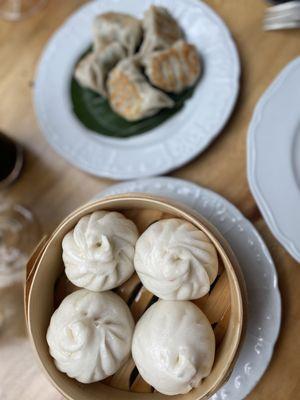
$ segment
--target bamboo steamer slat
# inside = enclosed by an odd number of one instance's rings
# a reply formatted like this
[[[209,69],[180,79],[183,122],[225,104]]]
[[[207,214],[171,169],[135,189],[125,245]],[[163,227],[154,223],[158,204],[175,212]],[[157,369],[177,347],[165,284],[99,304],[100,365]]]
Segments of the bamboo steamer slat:
[[[73,228],[81,217],[97,210],[112,210],[119,211],[134,221],[141,234],[151,223],[164,218],[177,217],[189,221],[208,235],[217,249],[219,260],[219,269],[218,276],[209,294],[202,298],[193,301],[207,316],[213,327],[216,338],[216,355],[212,372],[198,387],[187,394],[173,397],[186,400],[207,399],[223,384],[231,372],[240,347],[245,326],[245,308],[246,296],[244,282],[237,262],[230,248],[216,229],[197,213],[171,201],[152,196],[136,195],[129,194],[110,197],[84,206],[74,212],[64,220],[48,239],[44,238],[33,254],[27,266],[27,275],[25,291],[25,311],[29,333],[39,361],[50,380],[68,400],[160,400],[171,398],[156,392],[139,375],[131,357],[115,375],[101,382],[85,385],[69,378],[57,370],[49,353],[46,338],[46,333],[52,313],[66,295],[77,289],[65,278],[62,257],[61,243],[65,234]],[[135,273],[131,278],[115,291],[128,303],[136,322],[144,312],[157,299],[141,285],[138,277]]]

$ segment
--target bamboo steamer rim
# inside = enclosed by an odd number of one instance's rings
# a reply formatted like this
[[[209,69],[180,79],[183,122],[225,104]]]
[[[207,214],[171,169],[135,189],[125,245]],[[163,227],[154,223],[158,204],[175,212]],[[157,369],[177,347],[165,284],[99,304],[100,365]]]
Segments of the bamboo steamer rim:
[[[72,227],[67,230],[72,229],[81,217],[91,213],[98,209],[107,210],[133,209],[137,204],[141,209],[146,208],[157,208],[190,222],[199,229],[203,231],[210,239],[223,259],[227,275],[230,276],[229,282],[231,294],[234,290],[236,297],[236,304],[234,304],[235,309],[239,316],[239,322],[235,327],[235,341],[231,348],[226,361],[224,361],[222,372],[215,380],[214,383],[208,391],[199,397],[192,397],[190,396],[193,391],[185,395],[179,395],[182,399],[186,398],[195,400],[206,399],[212,395],[228,378],[232,370],[240,348],[245,328],[246,315],[245,314],[246,294],[245,283],[237,261],[229,245],[213,225],[211,225],[206,219],[196,212],[181,204],[172,200],[156,196],[151,196],[138,193],[136,194],[131,193],[111,196],[87,204],[74,211],[64,219],[48,238],[44,238],[34,252],[27,265],[27,275],[25,287],[25,314],[29,336],[35,350],[39,363],[50,381],[63,396],[70,400],[74,400],[74,397],[68,395],[65,391],[56,381],[49,370],[48,366],[42,361],[42,357],[36,346],[36,338],[32,331],[32,321],[31,304],[32,292],[44,258],[57,236],[63,230],[72,222]],[[110,388],[112,391],[116,391],[115,396],[103,397],[105,400],[109,398],[122,399],[126,400],[133,399],[149,399],[149,396],[163,399],[170,398],[170,396],[165,396],[158,393],[144,393],[122,392],[116,389]]]

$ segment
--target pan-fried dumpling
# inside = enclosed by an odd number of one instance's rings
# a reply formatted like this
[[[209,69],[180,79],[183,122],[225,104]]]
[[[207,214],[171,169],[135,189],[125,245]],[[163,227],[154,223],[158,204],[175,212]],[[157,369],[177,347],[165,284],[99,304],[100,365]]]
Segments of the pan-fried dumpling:
[[[63,252],[62,256],[65,266],[65,271],[68,278],[74,285],[94,291],[103,291],[112,289],[119,286],[128,279],[134,272],[133,260],[135,244],[138,237],[138,231],[136,225],[120,213],[116,212],[101,211],[97,211],[81,218],[73,230],[66,234],[62,242]]]
[[[47,333],[47,340],[50,352],[58,369],[81,383],[90,383],[102,380],[116,372],[124,363],[130,355],[134,324],[133,318],[127,305],[119,296],[112,292],[97,293],[82,289],[67,296],[52,315]]]
[[[85,57],[80,60],[75,69],[74,75],[76,80],[81,86],[86,87],[92,90],[97,91],[98,91],[97,82],[97,78],[93,70],[94,54],[90,51]]]
[[[194,85],[199,77],[201,72],[201,64],[200,57],[195,46],[184,41],[180,40],[175,43],[172,47],[162,51],[157,51],[146,55],[143,61],[146,69],[146,74],[153,85],[167,92],[179,93],[185,89]]]
[[[139,61],[137,57],[131,57],[120,62],[111,72],[108,79],[107,85],[109,96],[111,106],[115,112],[130,121],[140,120],[140,119],[154,115],[162,108],[170,108],[174,106],[174,101],[164,93],[159,90],[152,87],[147,81],[141,71]]]
[[[166,49],[179,39],[183,38],[183,34],[181,29],[177,22],[168,11],[165,7],[152,6],[145,12],[143,21],[144,35],[144,39],[141,48],[141,54],[149,53],[158,50]]]
[[[122,59],[126,57],[126,53],[122,45],[116,42],[113,42],[98,50],[87,54],[78,64],[75,70],[75,78],[81,86],[86,87],[97,92],[105,97],[107,96],[106,83],[108,74],[113,67]]]
[[[102,43],[117,41],[126,49],[127,55],[133,55],[140,43],[142,38],[142,26],[139,20],[127,14],[111,12],[109,12],[98,15],[94,20],[93,26],[94,38],[96,50],[102,47]]]
[[[145,288],[160,298],[167,300],[190,300],[200,298],[209,292],[211,283],[215,280],[218,272],[218,259],[215,247],[206,234],[187,221],[175,218],[171,218],[158,221],[150,226],[139,238],[136,244],[134,261],[134,265],[137,273]]]
[[[147,310],[137,323],[132,342],[132,354],[136,365],[143,379],[161,393],[168,395],[185,394],[200,384],[203,378],[209,375],[214,362],[215,348],[215,336],[209,321],[201,310],[190,301],[169,301],[159,300]]]

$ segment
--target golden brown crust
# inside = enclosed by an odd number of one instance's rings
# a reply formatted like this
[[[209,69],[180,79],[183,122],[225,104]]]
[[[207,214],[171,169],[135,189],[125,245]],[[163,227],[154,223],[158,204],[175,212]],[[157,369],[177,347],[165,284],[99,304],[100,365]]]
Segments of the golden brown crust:
[[[110,74],[109,81],[109,87],[110,103],[112,107],[117,113],[121,115],[128,120],[132,120],[136,119],[136,116],[139,115],[141,106],[141,97],[139,92],[136,86],[122,70],[116,69]]]
[[[145,58],[146,72],[152,84],[165,91],[178,93],[188,87],[194,85],[200,74],[201,70],[201,63],[199,55],[195,46],[183,41],[178,41],[169,49],[162,51],[155,52]]]
[[[142,73],[141,65],[139,56],[132,57],[122,60],[110,73],[107,86],[111,105],[115,112],[119,114],[126,119],[130,121],[139,120],[143,118],[149,117],[157,113],[161,108],[172,108],[174,105],[174,101],[163,92],[151,86]]]

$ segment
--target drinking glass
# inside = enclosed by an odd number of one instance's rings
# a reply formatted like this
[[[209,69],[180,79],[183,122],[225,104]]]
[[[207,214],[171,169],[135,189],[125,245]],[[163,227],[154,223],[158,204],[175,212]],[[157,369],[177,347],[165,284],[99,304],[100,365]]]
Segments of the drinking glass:
[[[17,21],[32,15],[43,7],[47,2],[47,0],[0,0],[0,18],[12,21]]]
[[[0,133],[0,340],[3,335],[3,330],[13,328],[8,325],[11,318],[20,308],[18,305],[21,300],[16,298],[15,301],[6,301],[5,299],[15,297],[10,293],[18,293],[22,292],[22,287],[25,275],[25,268],[28,258],[34,247],[37,243],[41,234],[39,225],[33,215],[32,212],[23,206],[12,201],[9,195],[9,186],[18,178],[23,162],[23,152],[21,146],[17,144],[6,136]]]
[[[38,241],[40,236],[40,227],[31,211],[21,205],[11,202],[2,195],[0,193],[0,288],[9,286],[18,282],[23,282],[25,275],[25,268],[28,258]]]

